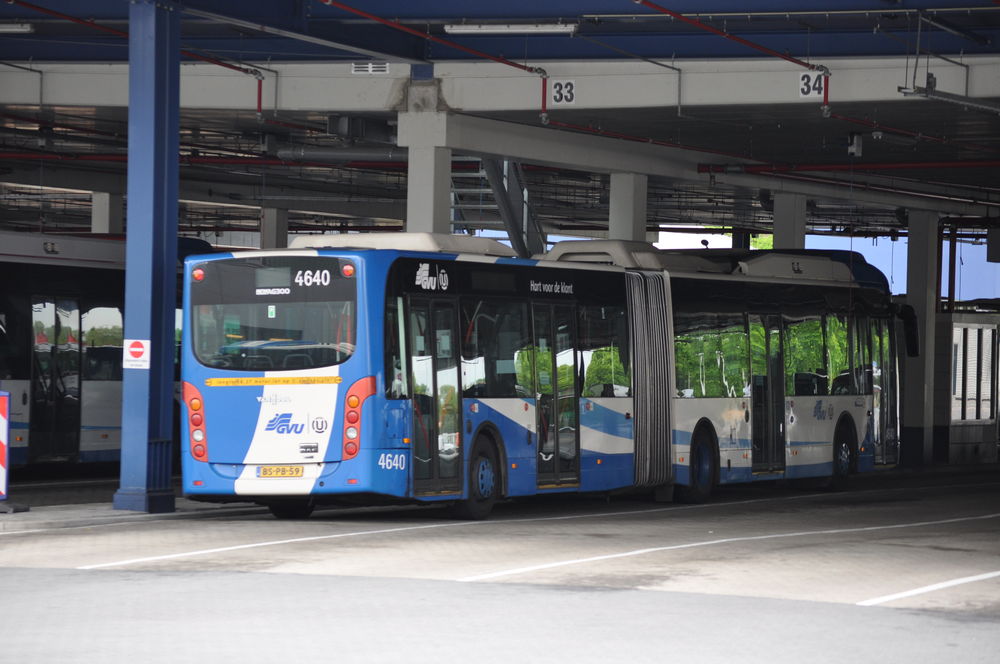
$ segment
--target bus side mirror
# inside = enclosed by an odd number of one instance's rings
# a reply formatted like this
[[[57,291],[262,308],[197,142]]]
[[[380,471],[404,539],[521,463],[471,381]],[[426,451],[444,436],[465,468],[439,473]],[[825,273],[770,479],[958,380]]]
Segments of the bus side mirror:
[[[897,313],[903,324],[904,339],[906,348],[906,353],[908,357],[919,357],[919,333],[916,313],[912,305],[904,304],[899,309]]]

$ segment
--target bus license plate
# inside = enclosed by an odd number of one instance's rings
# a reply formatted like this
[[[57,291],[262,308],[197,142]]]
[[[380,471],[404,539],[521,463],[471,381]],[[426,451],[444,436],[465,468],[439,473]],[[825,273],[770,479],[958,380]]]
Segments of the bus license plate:
[[[257,470],[257,476],[260,478],[290,478],[303,477],[304,473],[303,466],[297,465],[284,465],[280,466],[260,466]]]

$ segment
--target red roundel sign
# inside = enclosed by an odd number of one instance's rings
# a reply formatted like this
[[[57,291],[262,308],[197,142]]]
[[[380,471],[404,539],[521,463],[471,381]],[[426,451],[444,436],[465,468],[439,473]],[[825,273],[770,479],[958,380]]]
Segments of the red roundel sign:
[[[135,340],[125,339],[123,346],[123,368],[128,369],[150,369],[150,340]]]

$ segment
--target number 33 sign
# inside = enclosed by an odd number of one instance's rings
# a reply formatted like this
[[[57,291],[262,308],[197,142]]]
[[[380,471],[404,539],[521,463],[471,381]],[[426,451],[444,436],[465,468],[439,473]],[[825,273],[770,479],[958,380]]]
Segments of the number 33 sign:
[[[561,80],[551,79],[549,82],[549,103],[552,105],[571,105],[575,103],[576,99],[576,93],[575,82],[572,80]]]

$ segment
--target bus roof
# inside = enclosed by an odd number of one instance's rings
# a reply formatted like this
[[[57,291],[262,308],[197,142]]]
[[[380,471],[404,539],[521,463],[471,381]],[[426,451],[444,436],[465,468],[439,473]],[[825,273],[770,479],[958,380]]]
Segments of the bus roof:
[[[516,252],[509,247],[493,239],[464,235],[457,235],[421,232],[384,232],[375,233],[296,236],[290,243],[289,248],[342,248],[365,249],[390,249],[421,252],[487,255],[505,257],[516,257]]]
[[[72,267],[93,267],[111,269],[125,269],[125,243],[119,239],[97,238],[36,233],[30,232],[0,232],[0,261],[12,263],[27,263],[51,265],[64,265]]]
[[[90,267],[125,270],[126,244],[124,236],[114,235],[69,235],[29,232],[10,232],[0,231],[0,261],[12,263],[29,263],[51,265],[65,265],[71,267]],[[192,254],[212,253],[214,249],[208,242],[197,238],[177,237],[177,261],[181,264],[185,257]]]
[[[557,243],[548,253],[535,257],[542,260],[613,264],[628,269],[664,270],[674,273],[694,273],[728,275],[743,275],[752,278],[848,282],[889,292],[888,282],[882,272],[867,262],[861,254],[849,251],[815,250],[682,249],[662,250],[647,242],[613,240],[576,240]]]

